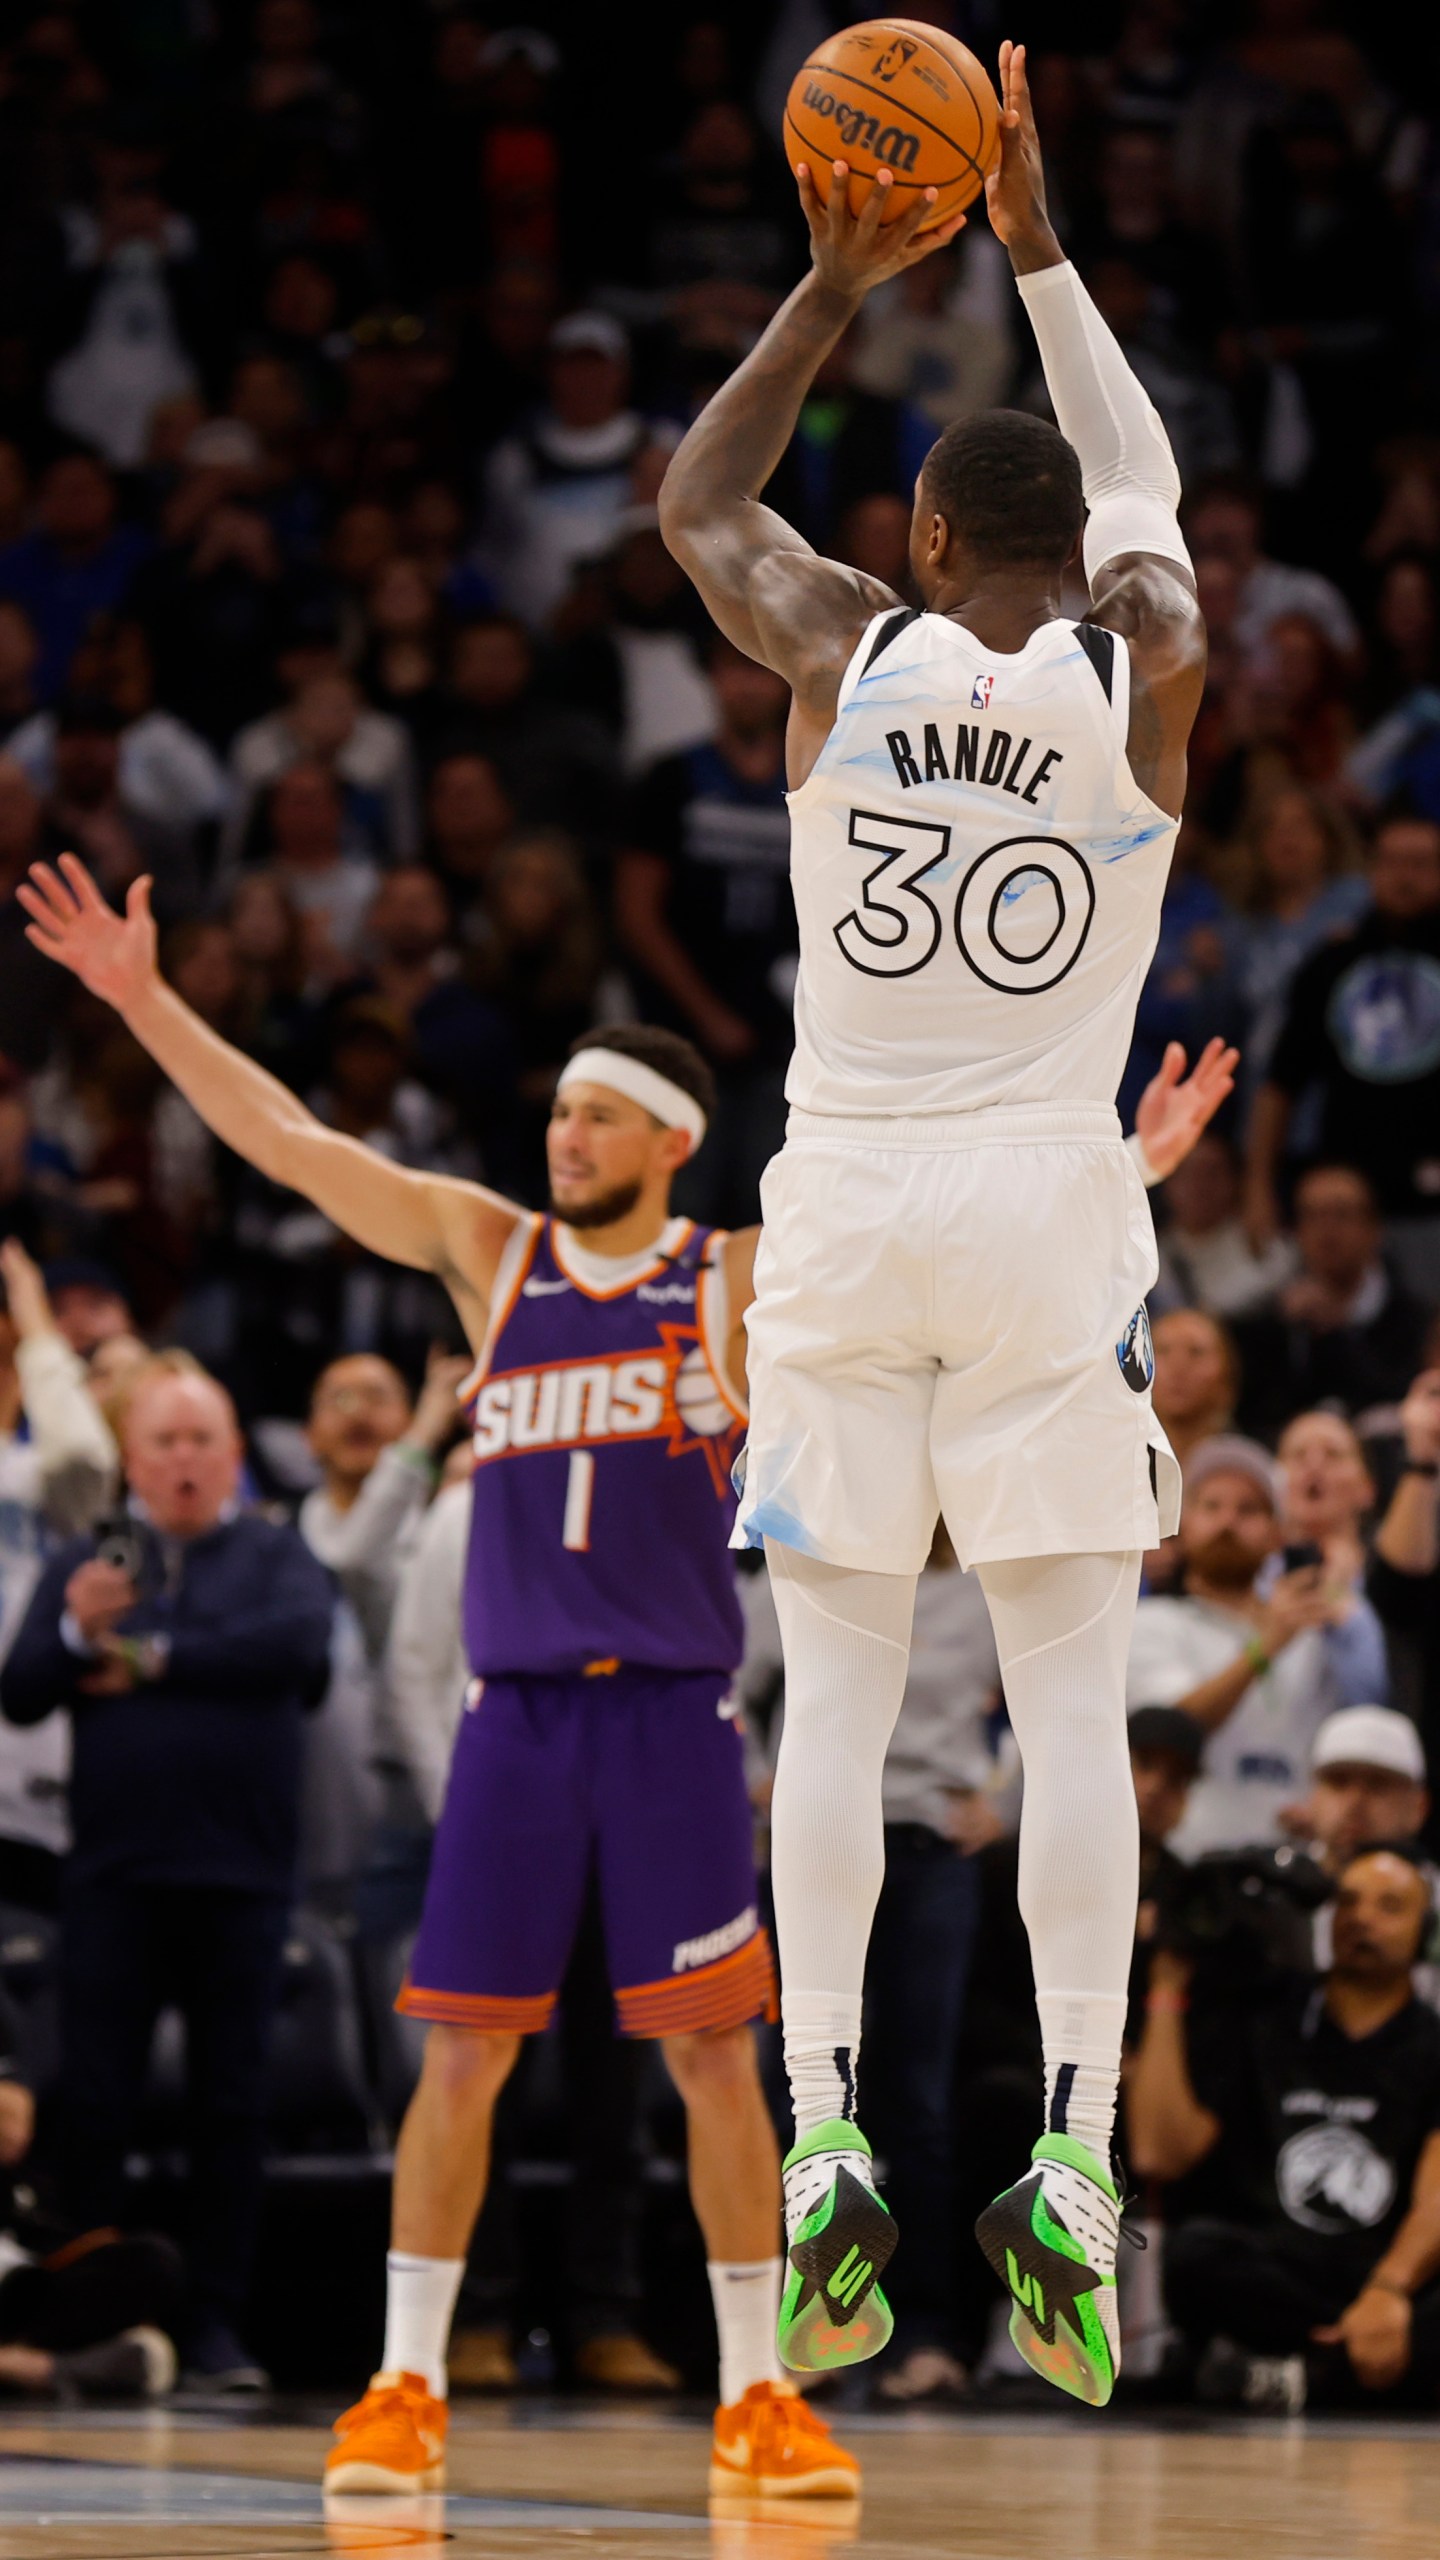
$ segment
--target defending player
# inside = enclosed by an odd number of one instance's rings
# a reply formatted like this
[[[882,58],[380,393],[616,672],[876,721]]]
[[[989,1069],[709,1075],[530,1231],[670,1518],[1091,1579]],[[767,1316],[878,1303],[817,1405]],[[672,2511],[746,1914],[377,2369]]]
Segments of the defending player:
[[[735,1509],[729,1474],[743,1425],[743,1311],[750,1298],[755,1232],[730,1237],[669,1217],[669,1183],[703,1135],[714,1085],[698,1053],[665,1031],[599,1031],[565,1069],[548,1139],[554,1217],[540,1218],[473,1184],[412,1174],[319,1123],[288,1090],[208,1029],[158,975],[147,882],[136,884],[123,920],[107,907],[81,864],[68,855],[20,889],[37,943],[113,1004],[219,1137],[273,1179],[299,1190],[363,1246],[443,1279],[474,1347],[475,1497],[465,1605],[472,1682],[434,1852],[426,1906],[401,2006],[430,2022],[423,2069],[397,2145],[384,2364],[363,2400],[341,2420],[326,2487],[348,2492],[436,2490],[444,2482],[446,2344],[466,2251],[486,2182],[493,2108],[526,2036],[548,2022],[594,1865],[622,2032],[657,2039],[687,2107],[691,2195],[705,2238],[722,2355],[710,2480],[717,2491],[764,2497],[855,2494],[860,2469],[782,2377],[775,2353],[781,2202],[778,2148],[762,2094],[751,2024],[772,1999],[770,1951],[760,1926],[741,1740],[724,1707],[743,1639],[728,1540]]]
[[[799,2137],[784,2170],[790,2253],[780,2347],[794,2367],[850,2362],[876,2352],[891,2325],[878,2280],[895,2241],[853,2113],[865,1951],[882,1869],[880,1770],[904,1683],[913,1594],[939,1503],[961,1560],[979,1566],[1026,1772],[1020,1872],[1045,2048],[1048,2123],[1029,2174],[981,2217],[980,2240],[1013,2295],[1012,2334],[1034,2369],[1094,2404],[1108,2400],[1118,2363],[1111,2138],[1137,1890],[1137,1825],[1126,1750],[1123,1679],[1142,1551],[1175,1525],[1179,1471],[1152,1412],[1144,1294],[1156,1271],[1152,1225],[1113,1112],[1183,802],[1186,744],[1203,683],[1204,635],[1177,515],[1179,483],[1161,423],[1050,229],[1022,48],[1004,45],[1002,155],[986,194],[1034,329],[1060,428],[1003,411],[946,430],[917,481],[910,558],[925,611],[909,612],[877,581],[819,557],[760,500],[817,370],[870,289],[955,233],[917,237],[928,203],[880,229],[882,178],[854,219],[839,160],[827,209],[800,170],[814,268],[678,448],[661,496],[664,535],[730,638],[791,681],[792,872],[802,941],[787,1145],[767,1174],[749,1341],[752,1414],[739,1536],[766,1544],[784,1643],[788,1708],[773,1805],[773,1863],[786,2051]],[[1093,607],[1079,625],[1061,617],[1059,587],[1082,533]]]

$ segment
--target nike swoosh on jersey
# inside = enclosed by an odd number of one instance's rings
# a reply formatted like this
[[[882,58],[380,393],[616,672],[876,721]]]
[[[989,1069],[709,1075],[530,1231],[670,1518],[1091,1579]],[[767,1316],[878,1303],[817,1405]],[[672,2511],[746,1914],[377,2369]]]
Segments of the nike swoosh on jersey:
[[[572,1284],[566,1279],[553,1281],[531,1278],[522,1283],[522,1294],[528,1297],[537,1297],[560,1293],[569,1290]]]

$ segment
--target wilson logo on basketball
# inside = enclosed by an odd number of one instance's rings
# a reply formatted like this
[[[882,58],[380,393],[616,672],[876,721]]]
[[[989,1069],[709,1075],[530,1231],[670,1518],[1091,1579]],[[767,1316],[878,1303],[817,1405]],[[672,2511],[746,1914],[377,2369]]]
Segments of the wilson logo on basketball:
[[[839,138],[847,150],[862,150],[892,168],[910,172],[916,165],[920,140],[918,133],[895,124],[881,125],[880,119],[838,98],[819,82],[811,81],[804,91],[804,105],[820,118],[834,121]]]

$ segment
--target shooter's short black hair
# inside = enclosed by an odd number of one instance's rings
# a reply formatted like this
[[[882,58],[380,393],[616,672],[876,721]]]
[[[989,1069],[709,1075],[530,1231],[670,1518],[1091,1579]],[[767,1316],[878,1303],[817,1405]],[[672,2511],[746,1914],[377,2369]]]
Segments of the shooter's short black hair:
[[[610,1050],[639,1062],[669,1080],[698,1104],[708,1122],[714,1119],[717,1097],[715,1078],[706,1060],[694,1045],[680,1035],[660,1027],[619,1023],[585,1032],[571,1044],[570,1057],[588,1049]]]
[[[1079,460],[1072,446],[1048,420],[1013,410],[992,410],[947,427],[926,457],[922,477],[922,501],[944,517],[956,536],[982,561],[1062,568],[1074,550],[1083,523],[1084,509]]]

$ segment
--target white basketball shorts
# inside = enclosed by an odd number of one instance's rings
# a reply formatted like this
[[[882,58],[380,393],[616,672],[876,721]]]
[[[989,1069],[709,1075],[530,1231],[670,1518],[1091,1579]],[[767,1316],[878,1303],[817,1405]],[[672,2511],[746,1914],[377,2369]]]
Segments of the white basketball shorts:
[[[734,1545],[757,1545],[768,1537],[841,1567],[912,1573],[925,1565],[941,1510],[961,1562],[1151,1548],[1177,1527],[1181,1473],[1151,1404],[1153,1361],[1143,1299],[1158,1269],[1150,1207],[1112,1109],[1091,1105],[1006,1107],[928,1120],[842,1119],[792,1112],[785,1146],[764,1174],[755,1299],[747,1317],[751,1417]]]

